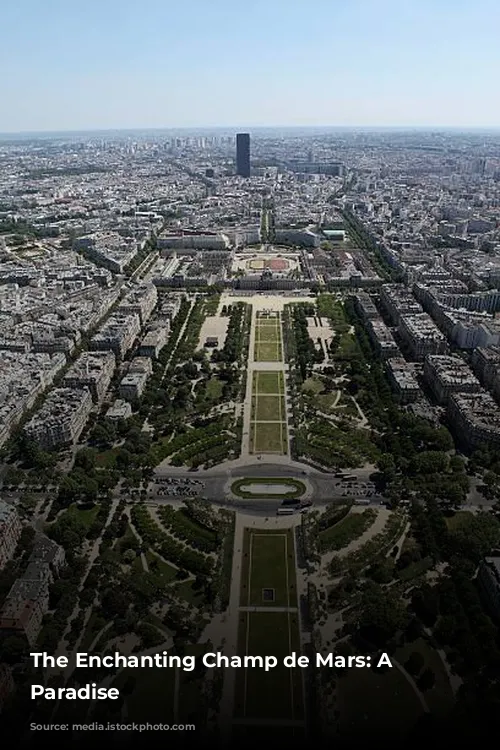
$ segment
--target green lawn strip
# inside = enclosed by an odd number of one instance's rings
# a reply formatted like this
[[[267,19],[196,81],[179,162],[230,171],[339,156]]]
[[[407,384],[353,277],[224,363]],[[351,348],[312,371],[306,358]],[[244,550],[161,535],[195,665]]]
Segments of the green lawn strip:
[[[404,667],[405,663],[413,652],[420,653],[424,660],[423,672],[427,667],[431,669],[435,676],[435,684],[431,689],[424,692],[423,695],[427,703],[432,714],[438,716],[448,716],[452,709],[454,704],[454,696],[445,667],[437,651],[422,637],[412,643],[408,643],[397,649],[394,656],[400,664]],[[417,682],[418,676],[412,675]]]
[[[285,401],[283,396],[269,395],[258,395],[256,399],[256,406],[254,419],[257,421],[281,421],[284,419],[285,411]]]
[[[239,623],[238,648],[240,655],[261,656],[272,655],[278,659],[278,665],[273,669],[266,672],[262,669],[254,668],[242,669],[238,671],[237,679],[235,715],[252,719],[301,720],[304,714],[301,670],[287,668],[282,665],[283,658],[294,651],[300,654],[300,640],[297,614],[282,612],[249,612],[240,614]]]
[[[296,575],[293,535],[290,530],[272,533],[263,530],[256,532],[245,529],[242,556],[242,569],[240,606],[297,606]],[[263,602],[263,591],[266,587],[274,589],[274,601]]]
[[[256,333],[258,333],[257,340],[260,342],[269,342],[276,343],[281,341],[281,332],[279,328],[274,326],[269,326],[259,325]]]
[[[261,396],[267,394],[278,394],[284,392],[284,385],[282,381],[283,377],[281,371],[255,371],[253,375],[253,394]]]
[[[257,362],[274,362],[282,360],[281,351],[281,345],[276,343],[256,342],[255,349],[255,353],[254,357]]]
[[[331,526],[319,534],[319,540],[322,551],[335,550],[339,550],[345,547],[350,543],[361,536],[375,521],[377,514],[374,509],[368,509],[360,513],[356,513],[352,512],[337,523]]]
[[[254,445],[254,452],[269,453],[283,453],[282,431],[285,426],[284,423],[274,422],[265,423],[263,422],[255,422]]]

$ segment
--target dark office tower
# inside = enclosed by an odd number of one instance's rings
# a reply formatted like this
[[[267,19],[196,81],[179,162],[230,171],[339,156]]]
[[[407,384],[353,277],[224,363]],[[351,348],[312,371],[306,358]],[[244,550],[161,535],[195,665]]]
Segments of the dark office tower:
[[[236,137],[236,171],[239,176],[246,177],[250,177],[250,135],[247,133],[239,133]]]

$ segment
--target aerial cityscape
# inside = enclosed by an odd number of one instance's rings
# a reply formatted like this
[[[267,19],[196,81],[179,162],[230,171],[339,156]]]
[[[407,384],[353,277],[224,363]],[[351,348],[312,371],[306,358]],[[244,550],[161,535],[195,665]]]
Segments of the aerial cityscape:
[[[289,743],[327,737],[341,745],[355,738],[464,738],[478,722],[486,729],[497,721],[500,650],[500,136],[494,133],[404,130],[236,131],[208,130],[6,136],[0,141],[0,702],[8,729],[35,715],[45,723],[138,720],[195,726],[204,740],[256,740],[275,731]],[[28,690],[35,677],[27,652],[108,654],[117,651],[126,656],[167,652],[184,656],[218,651],[233,655],[389,654],[394,668],[233,670],[219,668],[148,670],[56,667],[42,676],[46,688],[69,688],[93,682],[122,689],[119,701],[31,701]]]

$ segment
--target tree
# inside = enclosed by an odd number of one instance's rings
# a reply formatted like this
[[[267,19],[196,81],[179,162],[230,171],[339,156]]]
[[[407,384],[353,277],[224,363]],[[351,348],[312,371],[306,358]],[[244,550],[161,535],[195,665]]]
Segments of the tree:
[[[435,674],[430,668],[426,668],[417,681],[417,685],[419,689],[423,692],[432,689],[435,683]]]
[[[424,666],[425,662],[421,652],[413,651],[405,663],[404,666],[407,672],[412,675],[416,676],[420,673]]]
[[[360,628],[364,631],[367,638],[377,645],[385,643],[399,630],[405,627],[407,619],[406,613],[400,600],[377,584],[372,582],[368,582],[363,593],[359,623]]]

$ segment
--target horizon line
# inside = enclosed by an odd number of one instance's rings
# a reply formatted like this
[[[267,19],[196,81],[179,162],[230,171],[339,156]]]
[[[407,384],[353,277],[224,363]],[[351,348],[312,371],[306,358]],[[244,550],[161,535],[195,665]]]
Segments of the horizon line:
[[[212,131],[219,130],[241,132],[256,130],[335,130],[339,131],[354,130],[418,130],[459,131],[463,132],[472,131],[484,131],[495,132],[500,131],[500,125],[440,125],[436,124],[414,125],[407,124],[375,125],[328,125],[324,124],[314,125],[288,125],[284,124],[278,125],[267,125],[197,125],[167,126],[106,127],[76,128],[58,130],[50,129],[6,131],[0,131],[0,136],[18,136],[85,133],[128,133],[141,131],[150,132],[189,131]]]

